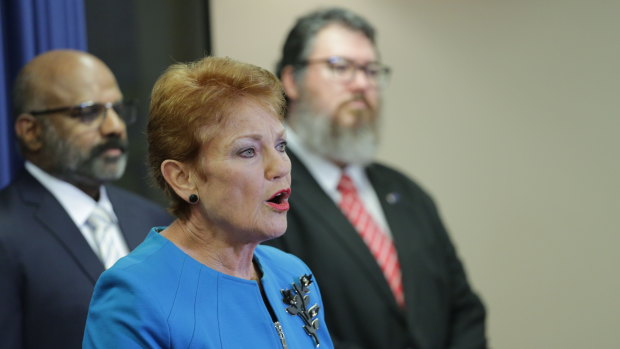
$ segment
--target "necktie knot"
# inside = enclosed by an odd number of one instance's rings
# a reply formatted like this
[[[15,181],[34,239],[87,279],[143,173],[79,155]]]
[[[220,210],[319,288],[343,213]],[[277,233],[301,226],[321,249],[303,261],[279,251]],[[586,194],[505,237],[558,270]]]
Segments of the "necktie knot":
[[[95,206],[94,210],[89,217],[87,221],[90,226],[95,230],[100,230],[105,229],[108,225],[112,223],[112,220],[109,214],[105,210],[98,206]]]
[[[356,189],[354,184],[352,180],[347,174],[343,173],[339,182],[337,186],[337,190],[342,194],[349,194],[356,193]]]

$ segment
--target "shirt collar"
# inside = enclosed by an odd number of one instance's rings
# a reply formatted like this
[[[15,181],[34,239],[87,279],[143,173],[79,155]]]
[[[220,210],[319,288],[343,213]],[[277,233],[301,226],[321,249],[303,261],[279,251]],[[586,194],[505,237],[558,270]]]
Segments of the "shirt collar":
[[[27,160],[25,166],[26,170],[48,190],[56,199],[66,211],[74,223],[78,226],[82,226],[91,214],[97,204],[108,213],[113,220],[116,220],[111,203],[104,186],[100,186],[100,198],[98,202],[73,185],[65,181],[59,179],[49,174]]]

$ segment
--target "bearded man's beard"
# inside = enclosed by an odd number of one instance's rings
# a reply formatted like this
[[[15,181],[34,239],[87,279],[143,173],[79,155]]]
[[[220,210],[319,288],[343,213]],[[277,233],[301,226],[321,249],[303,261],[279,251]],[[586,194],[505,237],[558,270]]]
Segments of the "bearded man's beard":
[[[355,96],[354,98],[343,103],[337,108],[332,116],[317,112],[313,106],[304,99],[300,99],[294,113],[288,116],[289,122],[305,145],[320,155],[337,163],[363,165],[369,164],[374,158],[378,148],[379,136],[379,130],[378,111],[370,106],[363,96]],[[364,101],[369,108],[363,109],[351,108],[350,104],[355,101]]]
[[[110,137],[100,144],[90,149],[81,149],[61,137],[50,123],[44,126],[44,131],[42,136],[44,145],[42,149],[43,155],[46,160],[51,166],[49,172],[53,175],[70,183],[83,185],[94,186],[107,182],[119,179],[123,174],[125,170],[127,161],[127,149],[128,145],[126,140],[115,137]],[[102,155],[106,150],[112,148],[117,148],[122,150],[122,155],[115,157],[109,158]]]

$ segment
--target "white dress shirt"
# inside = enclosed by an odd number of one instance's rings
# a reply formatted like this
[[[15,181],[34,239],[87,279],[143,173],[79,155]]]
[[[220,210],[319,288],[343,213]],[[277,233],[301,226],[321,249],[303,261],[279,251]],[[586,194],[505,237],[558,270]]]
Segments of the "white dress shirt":
[[[303,144],[303,143],[290,127],[286,127],[287,143],[287,147],[291,149],[309,171],[321,187],[337,205],[341,199],[341,195],[337,188],[339,182],[343,171],[339,166],[317,154]],[[354,183],[366,210],[387,235],[391,236],[391,232],[388,225],[379,200],[375,191],[367,177],[364,168],[358,165],[348,165],[344,170],[351,178]]]
[[[115,248],[124,256],[128,254],[129,250],[120,229],[117,218],[104,186],[100,186],[100,197],[98,202],[78,188],[49,174],[42,170],[32,163],[27,161],[25,165],[26,170],[50,192],[58,201],[78,228],[89,245],[97,254],[97,247],[93,238],[93,232],[86,222],[97,204],[104,210],[105,210],[114,222],[113,226],[110,230]]]

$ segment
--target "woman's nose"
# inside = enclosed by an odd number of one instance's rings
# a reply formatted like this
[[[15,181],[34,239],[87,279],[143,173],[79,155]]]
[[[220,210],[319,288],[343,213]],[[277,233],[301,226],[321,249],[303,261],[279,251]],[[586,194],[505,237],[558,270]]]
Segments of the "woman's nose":
[[[268,164],[266,171],[266,175],[268,179],[273,180],[285,177],[289,175],[291,171],[291,165],[290,160],[286,152],[282,152],[274,150],[269,157]]]

